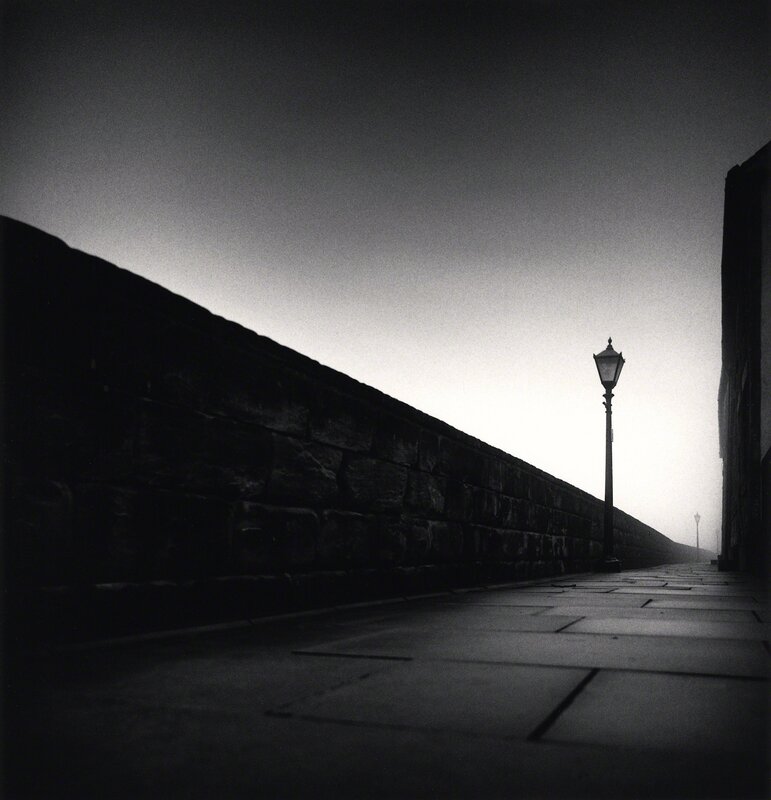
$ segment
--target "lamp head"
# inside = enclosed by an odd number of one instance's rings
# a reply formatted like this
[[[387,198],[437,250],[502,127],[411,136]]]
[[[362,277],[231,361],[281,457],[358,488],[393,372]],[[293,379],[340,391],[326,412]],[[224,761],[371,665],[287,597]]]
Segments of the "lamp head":
[[[621,353],[614,350],[612,346],[612,339],[609,337],[607,348],[600,353],[593,356],[595,360],[602,385],[609,391],[613,389],[617,383],[625,361]]]

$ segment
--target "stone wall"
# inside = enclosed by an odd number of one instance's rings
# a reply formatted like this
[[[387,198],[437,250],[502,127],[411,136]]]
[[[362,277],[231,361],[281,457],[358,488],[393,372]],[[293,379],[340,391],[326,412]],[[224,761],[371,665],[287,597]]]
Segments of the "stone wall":
[[[4,224],[5,368],[6,581],[14,620],[66,636],[242,618],[295,608],[592,570],[602,552],[602,503],[598,499],[375,390],[224,319],[133,274],[78,251],[31,227],[7,220]],[[616,553],[626,568],[692,559],[694,550],[677,544],[621,511],[616,511]]]

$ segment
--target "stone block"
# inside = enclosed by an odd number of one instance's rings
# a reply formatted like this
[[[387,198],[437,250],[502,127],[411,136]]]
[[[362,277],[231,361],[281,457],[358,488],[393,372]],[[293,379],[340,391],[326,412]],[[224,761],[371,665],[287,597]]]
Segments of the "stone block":
[[[572,554],[574,558],[587,559],[589,558],[591,553],[590,540],[585,538],[580,539],[572,539],[570,540],[572,548]]]
[[[525,580],[532,577],[531,566],[531,562],[525,559],[515,562],[515,580]]]
[[[386,517],[378,519],[376,529],[374,550],[377,563],[385,567],[397,565],[404,563],[407,546],[407,532],[400,516],[395,518]]]
[[[565,513],[555,508],[550,510],[547,528],[547,534],[554,536],[562,536],[566,535],[568,528],[568,518]]]
[[[299,609],[304,609],[316,607],[327,607],[345,601],[350,592],[348,574],[344,571],[325,570],[292,574],[289,578],[290,596],[290,608]]]
[[[406,507],[432,515],[439,514],[444,511],[445,501],[446,479],[423,472],[413,470],[409,474],[405,502]]]
[[[231,510],[229,503],[215,497],[157,490],[145,490],[138,496],[139,520],[143,534],[140,573],[144,579],[168,579],[177,580],[194,579],[223,574],[228,562]]]
[[[546,503],[547,499],[547,486],[546,481],[539,477],[533,476],[529,480],[528,498],[532,503],[542,505]]]
[[[272,445],[270,433],[219,417],[214,417],[191,410],[142,400],[134,468],[137,478],[142,482],[170,489],[179,489],[197,493],[237,497],[258,498],[264,489],[271,461]]]
[[[484,480],[483,484],[486,489],[500,494],[503,490],[505,469],[504,468],[504,463],[501,459],[494,457],[485,459],[485,465]]]
[[[355,507],[377,512],[399,510],[402,506],[406,489],[408,472],[407,468],[396,464],[362,456],[352,456],[343,467],[342,480],[347,499]]]
[[[407,596],[412,595],[419,595],[426,591],[424,569],[420,567],[412,566],[404,566],[395,568],[392,572],[396,593]]]
[[[498,494],[498,501],[499,509],[497,517],[497,523],[498,527],[512,528],[516,527],[513,517],[512,502],[512,498],[508,496]]]
[[[231,540],[231,568],[237,574],[253,574],[309,568],[316,560],[320,534],[320,520],[312,510],[298,508],[284,508],[246,502],[237,505],[233,516]]]
[[[515,566],[513,562],[502,560],[491,560],[484,563],[485,573],[485,584],[491,585],[509,582],[515,580]]]
[[[420,436],[420,430],[416,425],[394,416],[384,414],[379,417],[373,439],[372,454],[377,458],[408,466],[415,466],[417,462]]]
[[[318,507],[332,503],[338,495],[338,482],[337,477],[342,461],[342,451],[315,443],[305,443],[295,439],[277,434],[273,434],[273,463],[266,490],[266,497],[272,502],[295,502],[307,507]]]
[[[579,512],[579,504],[578,499],[575,493],[565,486],[561,486],[559,491],[560,497],[560,508],[565,512],[569,514],[575,514]]]
[[[473,518],[474,502],[473,491],[471,487],[457,480],[447,480],[445,492],[445,511],[448,518],[452,520],[465,521],[469,521]]]
[[[100,309],[100,318],[97,324],[102,333],[92,351],[91,366],[98,378],[128,394],[148,397],[158,401],[200,410],[207,407],[213,387],[221,383],[221,365],[224,359],[224,353],[217,354],[214,343],[206,331],[150,308],[140,310],[124,303],[115,303],[111,309]]]
[[[502,462],[502,484],[501,491],[510,496],[518,498],[526,497],[526,488],[523,492],[522,470],[516,465],[510,462]]]
[[[378,534],[378,562],[385,566],[392,564],[403,564],[412,565],[426,563],[431,544],[431,535],[428,521],[417,517],[381,517],[379,521]]]
[[[375,428],[373,411],[364,403],[356,399],[318,386],[323,390],[317,403],[310,413],[310,437],[315,441],[355,452],[367,452],[371,450]]]
[[[512,498],[510,504],[508,515],[507,524],[516,529],[525,530],[528,528],[528,519],[530,506],[529,501],[522,499]]]
[[[592,521],[588,518],[584,517],[580,517],[578,523],[578,534],[580,537],[589,540],[592,536]]]
[[[150,298],[143,304],[137,305],[122,298],[108,298],[106,303],[100,302],[95,314],[95,328],[99,333],[92,342],[90,353],[91,366],[98,379],[130,395],[148,397],[158,401],[198,409],[206,408],[210,400],[212,389],[221,382],[225,348],[218,349],[208,326],[202,327],[191,320],[179,319],[157,308]]]
[[[420,434],[419,443],[418,466],[421,471],[426,472],[433,473],[436,469],[439,459],[439,445],[440,437],[437,435],[425,430],[421,430]]]
[[[463,554],[463,530],[461,524],[457,522],[431,521],[429,525],[430,535],[430,552],[432,560],[440,562],[451,562],[460,559]]]
[[[311,404],[314,393],[312,381],[294,370],[280,365],[257,351],[248,354],[230,355],[220,370],[220,377],[213,389],[209,408],[214,412],[247,423],[262,426],[274,431],[302,437],[307,436]]]
[[[427,520],[417,519],[407,519],[405,522],[405,537],[406,547],[404,555],[404,561],[408,564],[422,564],[428,561],[428,556],[431,551],[432,541],[432,534],[430,524]]]
[[[352,512],[328,511],[323,514],[319,545],[319,565],[324,568],[345,569],[356,567],[373,566],[379,525],[376,517]]]
[[[551,480],[544,480],[544,505],[549,506],[547,507],[558,509],[561,507],[560,502],[560,493],[559,486]]]
[[[547,533],[549,528],[551,509],[547,506],[538,506],[536,509],[536,520],[534,530],[540,533]]]
[[[93,483],[75,485],[74,490],[75,526],[76,545],[81,579],[88,583],[137,581],[142,548],[142,533],[139,528],[139,511],[138,492],[132,488]]]
[[[289,596],[289,581],[286,575],[231,575],[207,579],[200,584],[196,593],[199,607],[197,623],[248,619],[287,609]]]
[[[308,423],[309,411],[305,404],[297,400],[277,398],[272,401],[256,397],[246,390],[240,388],[235,390],[226,398],[222,398],[218,405],[223,413],[233,418],[260,425],[273,431],[304,437],[308,430]]]
[[[540,533],[546,533],[549,523],[550,509],[545,506],[537,505],[531,502],[528,507],[526,528],[530,531]]]
[[[579,516],[591,519],[595,514],[599,508],[601,515],[601,502],[584,494],[576,495],[576,512]]]
[[[511,548],[512,543],[509,534],[512,532],[480,525],[472,525],[469,530],[469,535],[465,541],[474,543],[471,551],[467,550],[465,554],[488,561],[501,561],[506,557],[505,548]]]
[[[527,533],[525,536],[525,541],[528,561],[529,560],[533,562],[541,560],[543,553],[543,536],[535,533]]]
[[[482,557],[498,562],[502,564],[507,560],[504,548],[506,540],[505,536],[509,531],[504,531],[499,528],[489,528],[485,540],[485,546],[482,553]],[[507,569],[504,566],[503,571]]]
[[[73,538],[73,496],[70,488],[65,482],[49,480],[34,480],[20,481],[14,476],[8,476],[10,488],[6,497],[4,543],[5,575],[9,588],[42,586],[63,584],[74,577],[77,567]]]
[[[462,555],[465,561],[476,561],[481,558],[482,544],[480,537],[480,526],[467,524],[463,524],[462,528],[463,532],[463,551]]]
[[[469,445],[446,437],[441,437],[439,443],[439,454],[436,470],[439,474],[477,486],[484,486],[485,464],[486,460],[483,453]]]
[[[501,537],[502,557],[511,561],[516,561],[526,557],[527,550],[525,536],[522,531],[510,530],[504,530],[500,532]]]
[[[551,574],[551,567],[550,562],[540,560],[532,562],[531,573],[535,578],[540,578],[549,576]]]
[[[367,568],[352,569],[348,573],[350,585],[351,598],[357,601],[364,601],[376,598],[381,598],[393,593],[393,583],[390,577],[392,571],[383,569]]]
[[[473,519],[475,523],[486,525],[496,525],[502,521],[502,512],[500,499],[500,495],[494,492],[484,489],[474,489],[473,494]]]
[[[187,406],[197,409],[203,409],[207,404],[206,389],[200,371],[192,368],[188,364],[168,368],[162,372],[157,381],[149,381],[145,383],[145,391],[152,393],[153,399],[178,405]]]
[[[476,528],[479,546],[479,557],[485,560],[500,561],[503,557],[503,536],[504,532],[497,528],[481,526],[475,526]]]
[[[580,537],[580,519],[574,515],[569,513],[564,513],[564,519],[565,531],[564,535],[568,537]]]
[[[83,476],[128,468],[133,444],[132,439],[136,423],[136,406],[133,400],[110,391],[110,387],[95,382],[85,369],[65,377],[25,368],[9,382],[5,407],[6,418],[13,421],[8,430],[5,455],[6,463],[14,464],[14,470],[55,478]]]

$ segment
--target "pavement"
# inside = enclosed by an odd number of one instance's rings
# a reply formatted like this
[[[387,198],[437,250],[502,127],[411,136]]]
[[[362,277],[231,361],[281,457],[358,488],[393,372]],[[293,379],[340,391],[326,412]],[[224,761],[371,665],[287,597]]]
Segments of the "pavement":
[[[743,575],[719,572],[709,564],[687,564],[610,574],[589,574],[364,605],[211,628],[164,633],[13,655],[6,668],[5,748],[6,798],[390,798],[769,797],[769,610],[764,594]]]

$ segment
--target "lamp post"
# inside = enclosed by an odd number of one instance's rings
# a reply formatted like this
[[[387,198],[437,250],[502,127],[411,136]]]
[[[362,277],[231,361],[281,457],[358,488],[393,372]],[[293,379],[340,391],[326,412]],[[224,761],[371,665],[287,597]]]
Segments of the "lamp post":
[[[622,563],[613,555],[613,511],[612,442],[612,411],[611,404],[613,395],[612,391],[618,381],[625,360],[620,352],[618,354],[612,347],[612,339],[609,337],[606,349],[600,353],[593,356],[597,367],[601,383],[605,389],[606,429],[606,455],[604,521],[604,541],[602,569],[611,572],[620,571]]]
[[[699,546],[699,523],[701,518],[699,513],[697,512],[693,515],[696,523],[696,548],[697,552],[696,557],[697,563],[700,559]]]

